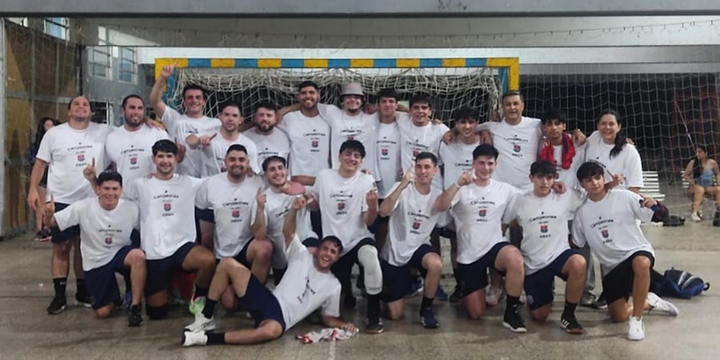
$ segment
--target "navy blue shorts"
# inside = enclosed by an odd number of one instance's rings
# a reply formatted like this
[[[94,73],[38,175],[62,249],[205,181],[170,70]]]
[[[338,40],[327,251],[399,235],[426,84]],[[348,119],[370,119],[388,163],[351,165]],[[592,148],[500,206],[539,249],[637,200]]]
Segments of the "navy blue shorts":
[[[92,308],[96,310],[114,302],[120,298],[118,290],[118,286],[115,273],[119,273],[126,277],[131,271],[124,265],[125,259],[129,253],[133,248],[129,246],[121,247],[110,262],[100,267],[92,269],[88,271],[84,271],[85,280],[88,292],[90,296],[90,301]]]
[[[389,216],[385,217],[383,217],[378,214],[375,220],[372,225],[368,227],[369,231],[374,234],[379,230],[381,226],[386,225],[389,223]],[[378,202],[378,209],[384,200],[385,199],[379,199]]]
[[[494,245],[483,257],[470,264],[457,264],[458,279],[460,280],[459,286],[462,290],[463,295],[468,295],[478,290],[484,289],[488,283],[488,268],[495,269],[494,265],[497,257],[501,249],[506,246],[512,246],[509,242],[504,241]],[[500,275],[505,275],[501,271]]]
[[[285,332],[286,326],[280,305],[277,299],[268,288],[263,285],[255,276],[251,274],[244,296],[237,299],[242,309],[249,312],[255,322],[255,328],[259,327],[263,321],[270,320],[277,321],[281,325],[283,334]]]
[[[414,252],[408,263],[402,266],[396,266],[390,265],[387,261],[383,260],[381,262],[383,278],[383,300],[386,302],[392,302],[402,299],[406,293],[412,280],[411,275],[411,268],[416,268],[424,279],[427,274],[427,270],[422,265],[422,260],[425,255],[429,253],[434,253],[433,247],[427,244],[423,244]]]
[[[212,209],[198,209],[198,215],[199,219],[208,222],[215,224],[214,210]]]
[[[353,264],[359,264],[357,255],[359,250],[362,246],[375,246],[375,241],[371,238],[364,238],[356,244],[356,246],[350,250],[344,255],[334,264],[332,265],[331,270],[342,285],[344,280],[346,283],[350,283]]]
[[[632,263],[635,257],[642,256],[648,257],[651,263],[649,272],[651,276],[653,270],[655,259],[651,253],[646,251],[637,251],[614,268],[602,278],[603,290],[607,303],[610,304],[615,301],[623,298],[627,301],[632,293],[634,278],[634,272],[632,267]]]
[[[80,233],[79,225],[75,225],[61,231],[57,226],[52,228],[51,229],[51,242],[57,244],[63,243],[75,237],[79,237]],[[68,207],[70,204],[59,203],[55,203],[55,213],[56,213]]]
[[[246,243],[238,254],[235,256],[233,258],[244,266],[250,269],[252,264],[250,262],[247,257],[248,248],[254,239],[252,239]]]
[[[574,255],[582,255],[576,250],[568,249],[557,257],[547,266],[530,275],[525,276],[524,281],[524,287],[527,297],[527,303],[530,310],[534,310],[552,302],[554,300],[553,291],[554,276],[556,276],[567,282],[567,276],[562,274],[562,270],[569,258]]]
[[[273,273],[274,285],[277,286],[280,282],[284,276],[285,272],[286,272],[287,268],[281,268],[283,269],[277,268],[273,268]]]
[[[177,251],[167,258],[146,261],[147,274],[147,278],[144,291],[146,297],[151,296],[160,291],[167,290],[170,286],[173,274],[177,270],[182,270],[182,265],[187,255],[195,246],[200,246],[193,243],[189,242],[181,246]]]

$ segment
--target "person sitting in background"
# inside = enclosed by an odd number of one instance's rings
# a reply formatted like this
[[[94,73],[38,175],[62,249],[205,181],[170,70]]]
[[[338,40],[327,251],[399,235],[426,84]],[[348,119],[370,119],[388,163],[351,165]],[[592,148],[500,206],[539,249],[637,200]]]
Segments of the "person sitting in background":
[[[717,162],[715,160],[708,158],[707,150],[706,146],[698,145],[696,149],[695,157],[688,163],[684,172],[684,176],[689,185],[689,189],[693,196],[693,201],[691,217],[692,221],[700,222],[702,219],[700,211],[704,195],[708,194],[715,199],[716,211],[716,218],[720,212],[720,173]]]

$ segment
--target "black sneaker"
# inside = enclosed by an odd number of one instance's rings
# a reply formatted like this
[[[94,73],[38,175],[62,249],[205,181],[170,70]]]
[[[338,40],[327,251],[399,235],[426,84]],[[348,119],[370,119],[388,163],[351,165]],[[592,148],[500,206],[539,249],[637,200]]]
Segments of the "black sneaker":
[[[505,314],[503,318],[503,326],[516,333],[526,333],[527,331],[526,327],[522,318],[518,312],[511,312]]]
[[[715,212],[712,224],[712,226],[716,227],[720,227],[720,207],[718,207]]]
[[[605,299],[604,296],[601,296],[598,300],[591,304],[590,307],[594,309],[601,310],[607,309],[607,304]]]
[[[421,311],[420,316],[420,321],[424,328],[429,329],[436,329],[440,326],[439,325],[434,316],[432,309],[427,309],[429,310],[425,310]]]
[[[366,318],[365,321],[365,333],[372,334],[378,334],[382,333],[384,328],[382,322],[379,318],[375,319]]]
[[[561,326],[567,333],[572,334],[583,334],[584,332],[583,328],[578,322],[573,313],[572,315],[566,316],[565,315],[561,316]]]
[[[458,303],[462,301],[463,295],[461,289],[456,285],[454,290],[453,292],[449,298],[449,302],[452,303]]]
[[[47,308],[47,313],[51,315],[59,314],[65,310],[67,305],[66,300],[67,299],[63,296],[64,297],[54,297],[52,301],[48,307]]]
[[[143,324],[143,319],[141,313],[141,306],[139,305],[132,305],[128,312],[128,326],[131,327],[137,327]]]
[[[86,293],[77,292],[75,296],[77,303],[77,305],[90,308],[91,306],[92,308],[90,296]]]

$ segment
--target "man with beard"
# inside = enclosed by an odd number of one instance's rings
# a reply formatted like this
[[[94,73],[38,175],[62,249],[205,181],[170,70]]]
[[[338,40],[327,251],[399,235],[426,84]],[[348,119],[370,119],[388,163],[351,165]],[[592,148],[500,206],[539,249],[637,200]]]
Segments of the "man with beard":
[[[147,279],[145,288],[146,304],[146,313],[150,319],[162,319],[168,314],[168,291],[172,274],[178,270],[196,272],[195,283],[195,291],[191,306],[197,308],[202,306],[214,273],[216,264],[213,254],[205,248],[195,244],[195,236],[194,206],[196,193],[203,181],[188,176],[175,174],[177,147],[171,140],[161,140],[152,145],[153,161],[157,167],[151,178],[139,178],[128,184],[122,196],[136,202],[140,210],[141,246],[147,257]]]
[[[258,106],[253,118],[256,126],[242,133],[254,142],[258,150],[258,164],[263,164],[266,159],[273,156],[281,157],[287,161],[290,153],[290,143],[287,135],[281,130],[276,128],[277,122],[276,109],[274,105],[268,102],[261,102]],[[259,172],[262,169],[255,169]]]

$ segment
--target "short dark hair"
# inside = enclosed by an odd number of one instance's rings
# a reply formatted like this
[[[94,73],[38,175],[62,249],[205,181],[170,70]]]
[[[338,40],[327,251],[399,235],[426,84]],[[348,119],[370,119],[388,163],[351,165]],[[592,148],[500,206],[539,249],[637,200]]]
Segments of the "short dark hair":
[[[302,82],[298,85],[298,92],[302,90],[303,88],[308,87],[312,87],[317,91],[319,92],[319,87],[315,82],[307,80]]]
[[[185,96],[187,91],[192,90],[200,90],[203,94],[203,99],[205,96],[205,90],[201,87],[199,85],[193,84],[189,84],[185,86],[182,91],[182,94],[183,100]]]
[[[277,111],[277,106],[273,103],[269,101],[261,101],[258,105],[257,104],[256,111],[261,108],[262,108],[275,112]]]
[[[411,108],[414,104],[419,103],[425,103],[432,109],[433,107],[429,96],[424,94],[415,94],[409,101],[409,105]]]
[[[438,161],[437,157],[433,154],[429,152],[420,152],[416,157],[416,162],[420,160],[426,159],[430,159],[434,166],[437,166]]]
[[[398,98],[397,94],[395,90],[391,88],[384,88],[379,91],[377,95],[378,100],[382,99],[383,98],[392,98],[396,100],[397,102]]]
[[[239,151],[244,152],[247,156],[248,152],[245,146],[238,144],[232,144],[228,149],[226,153],[226,157],[231,151]]]
[[[519,96],[522,103],[523,101],[524,103],[524,97],[520,91],[518,90],[511,90],[502,94],[501,99],[501,103],[508,97],[515,96]]]
[[[481,144],[474,149],[472,154],[473,156],[473,160],[474,160],[481,156],[488,156],[493,157],[496,161],[497,159],[499,154],[497,149],[493,146],[489,144]]]
[[[553,108],[548,110],[542,115],[541,120],[543,125],[544,125],[551,121],[556,120],[563,124],[567,124],[567,118],[565,114],[562,110],[555,108]]]
[[[76,98],[82,97],[86,97],[83,95],[78,95],[74,97],[68,102],[67,109],[70,110],[73,102]],[[89,99],[86,98],[88,101],[89,103]],[[91,110],[92,112],[92,108],[91,106]]]
[[[343,253],[342,252],[344,248],[342,243],[341,240],[334,236],[325,236],[320,243],[320,245],[321,245],[326,242],[330,242],[336,245],[338,248],[339,253]]]
[[[478,109],[474,109],[467,106],[463,106],[455,111],[453,115],[454,122],[456,123],[463,119],[471,119],[476,121],[474,122],[479,122],[480,116],[480,112]]]
[[[267,171],[267,169],[269,166],[271,162],[278,162],[282,163],[283,166],[286,166],[287,163],[285,158],[278,156],[270,156],[264,160],[262,164],[262,168],[263,172]]]
[[[595,161],[589,161],[582,164],[578,169],[576,175],[577,179],[581,182],[585,179],[593,177],[597,175],[604,175],[605,170],[601,164]]]
[[[106,170],[102,172],[101,172],[97,179],[97,185],[100,186],[105,182],[110,181],[117,181],[122,188],[123,184],[123,180],[121,174],[116,171],[112,170]]]
[[[554,176],[557,174],[557,170],[554,164],[547,160],[539,160],[532,163],[530,169],[530,176],[545,176],[550,175]]]
[[[344,142],[343,142],[340,148],[339,154],[340,153],[342,153],[347,150],[360,152],[361,158],[365,159],[366,153],[366,152],[363,144],[360,142],[356,140],[348,140]]]
[[[172,141],[165,139],[156,141],[152,147],[152,153],[154,157],[160,152],[173,153],[171,154],[177,155],[178,149],[177,145]]]
[[[121,105],[122,108],[125,108],[129,99],[134,98],[139,99],[143,104],[143,108],[145,104],[143,98],[136,94],[130,94],[123,99]]]
[[[234,107],[238,109],[240,113],[242,113],[241,108],[241,107],[238,103],[231,101],[230,101],[221,105],[219,109],[221,114],[227,107]]]

